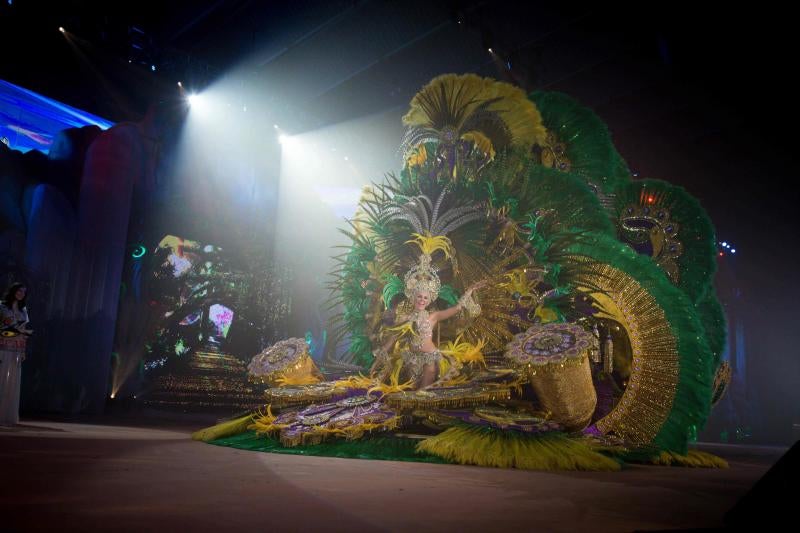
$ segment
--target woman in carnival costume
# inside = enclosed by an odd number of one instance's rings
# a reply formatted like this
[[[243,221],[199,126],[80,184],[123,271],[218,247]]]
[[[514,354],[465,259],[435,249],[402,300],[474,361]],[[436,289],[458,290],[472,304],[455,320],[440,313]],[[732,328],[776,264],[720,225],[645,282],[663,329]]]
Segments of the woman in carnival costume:
[[[440,249],[449,256],[449,241],[445,238],[436,239],[422,236],[418,236],[414,242],[423,250],[418,263],[404,277],[404,293],[409,302],[413,303],[413,311],[403,316],[388,312],[386,318],[390,319],[395,316],[401,325],[389,329],[389,331],[405,330],[412,333],[410,342],[401,346],[398,335],[393,335],[375,354],[375,360],[370,370],[370,375],[375,376],[381,381],[385,381],[390,375],[392,370],[397,364],[401,365],[401,375],[412,383],[416,389],[425,389],[437,383],[445,383],[457,376],[462,364],[454,357],[443,353],[433,342],[433,331],[440,322],[453,317],[463,310],[476,317],[480,312],[480,307],[472,298],[473,292],[485,285],[485,282],[476,283],[468,289],[455,305],[443,310],[429,312],[428,307],[438,299],[441,286],[440,278],[431,265],[432,258],[429,252]],[[393,345],[397,356],[393,359],[389,350]],[[441,372],[444,365],[448,370]]]

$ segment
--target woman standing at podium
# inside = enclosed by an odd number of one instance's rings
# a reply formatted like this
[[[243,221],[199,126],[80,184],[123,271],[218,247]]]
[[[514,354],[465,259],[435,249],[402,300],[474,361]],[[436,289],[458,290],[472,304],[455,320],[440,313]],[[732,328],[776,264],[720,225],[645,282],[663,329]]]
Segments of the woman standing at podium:
[[[27,287],[21,283],[14,283],[8,289],[0,304],[0,425],[16,425],[19,420],[19,408],[21,373],[21,367],[25,357],[26,344],[27,338],[33,332],[28,327],[29,319],[26,306]]]

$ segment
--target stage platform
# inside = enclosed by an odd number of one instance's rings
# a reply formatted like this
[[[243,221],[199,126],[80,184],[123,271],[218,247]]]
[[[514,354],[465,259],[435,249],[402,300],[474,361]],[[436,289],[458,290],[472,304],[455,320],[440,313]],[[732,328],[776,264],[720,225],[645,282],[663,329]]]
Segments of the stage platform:
[[[3,531],[339,531],[593,531],[648,531],[722,527],[723,516],[786,451],[780,447],[701,446],[729,460],[731,469],[716,470],[669,467],[632,466],[619,473],[556,473],[417,463],[296,456],[251,452],[190,441],[189,433],[209,421],[149,418],[111,418],[75,421],[24,420],[17,428],[0,428],[0,459],[3,464],[0,503]]]

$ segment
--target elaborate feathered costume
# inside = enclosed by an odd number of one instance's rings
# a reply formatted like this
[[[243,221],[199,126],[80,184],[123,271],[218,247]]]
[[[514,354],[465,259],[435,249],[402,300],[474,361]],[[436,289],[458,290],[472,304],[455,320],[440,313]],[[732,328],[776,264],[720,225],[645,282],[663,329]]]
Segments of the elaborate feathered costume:
[[[434,79],[415,96],[403,120],[408,129],[402,146],[406,163],[401,173],[365,191],[348,235],[353,244],[338,260],[332,286],[338,308],[331,346],[349,345],[344,362],[372,371],[371,376],[310,384],[308,360],[302,355],[276,356],[277,366],[256,371],[254,376],[282,376],[284,386],[267,390],[267,413],[198,434],[206,440],[249,426],[260,433],[279,434],[283,445],[312,444],[332,435],[360,439],[367,431],[386,430],[422,422],[441,431],[420,442],[416,450],[455,462],[528,468],[618,469],[622,459],[676,464],[720,466],[716,458],[686,450],[690,434],[704,424],[714,397],[724,392],[725,368],[715,378],[725,334],[724,317],[713,290],[714,234],[704,210],[682,189],[657,180],[632,181],[601,120],[563,94],[537,92],[528,97],[511,85],[476,76],[447,74]],[[436,308],[453,310],[429,332],[413,312],[413,294],[422,287]],[[415,390],[416,363],[437,363],[438,379],[432,388]],[[419,338],[436,339],[438,355],[418,360]],[[480,280],[484,285],[467,299],[458,296]]]

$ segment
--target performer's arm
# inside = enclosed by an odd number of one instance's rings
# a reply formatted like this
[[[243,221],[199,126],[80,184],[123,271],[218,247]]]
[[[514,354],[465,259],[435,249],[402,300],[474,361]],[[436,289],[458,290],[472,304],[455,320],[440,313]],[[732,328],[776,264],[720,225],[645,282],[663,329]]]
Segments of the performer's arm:
[[[457,314],[465,306],[464,302],[471,297],[473,291],[483,287],[486,283],[485,281],[481,281],[469,288],[459,300],[456,305],[441,311],[431,313],[431,318],[436,321],[445,320]]]

